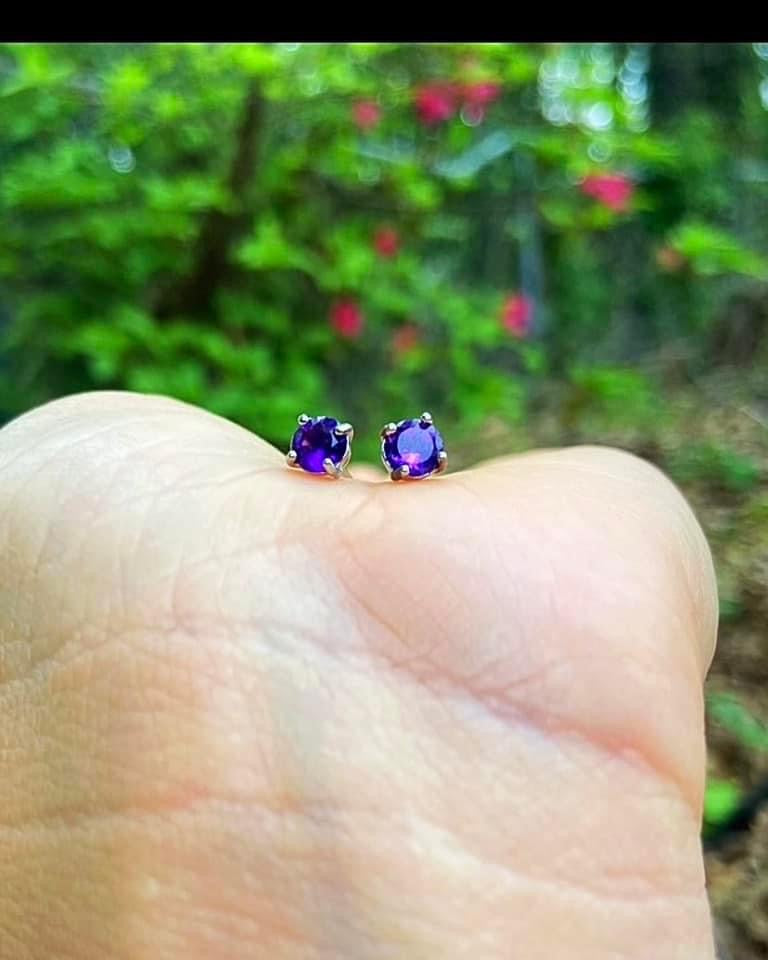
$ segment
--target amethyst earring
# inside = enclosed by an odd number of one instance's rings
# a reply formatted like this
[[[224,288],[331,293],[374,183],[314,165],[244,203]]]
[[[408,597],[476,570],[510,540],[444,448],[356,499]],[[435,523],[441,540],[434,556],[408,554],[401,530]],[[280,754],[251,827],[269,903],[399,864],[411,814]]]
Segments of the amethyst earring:
[[[381,448],[382,461],[393,481],[419,479],[441,473],[446,469],[448,456],[441,436],[434,424],[430,413],[424,411],[420,418],[403,420],[398,423],[391,422],[385,425],[381,432],[382,443]]]
[[[300,468],[309,473],[328,476],[337,480],[342,476],[351,457],[351,443],[354,433],[352,425],[329,417],[310,417],[306,414],[302,414],[297,418],[298,428],[293,435],[286,461],[289,467]]]

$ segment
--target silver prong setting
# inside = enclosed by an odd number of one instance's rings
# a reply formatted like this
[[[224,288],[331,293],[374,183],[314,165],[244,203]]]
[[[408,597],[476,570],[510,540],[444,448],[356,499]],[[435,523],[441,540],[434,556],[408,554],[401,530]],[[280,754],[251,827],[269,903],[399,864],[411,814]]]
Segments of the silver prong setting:
[[[381,437],[388,437],[393,435],[397,430],[397,423],[391,422],[385,425],[380,432]]]
[[[447,468],[448,460],[448,456],[447,451],[443,450],[438,453],[438,464],[435,473],[438,474],[443,473]]]
[[[393,481],[399,481],[408,479],[410,475],[410,470],[409,465],[405,464],[390,473],[390,476]]]
[[[290,450],[286,456],[286,462],[289,467],[298,468],[298,462],[297,464],[298,455],[295,450]]]
[[[335,464],[330,458],[323,459],[323,468],[326,474],[334,479],[338,479],[342,476],[343,468]]]
[[[354,435],[353,425],[347,422],[341,422],[334,429],[335,434],[338,436],[347,437],[351,440]]]
[[[348,436],[348,442],[346,451],[337,469],[337,478],[345,475],[349,476],[347,468],[351,459],[352,451],[352,439],[354,435],[353,429]]]
[[[298,425],[303,426],[307,424],[311,420],[310,416],[305,413],[301,413],[297,418]]]
[[[430,412],[426,411],[421,414],[420,418],[420,422],[425,425],[432,425],[433,421],[433,418]]]

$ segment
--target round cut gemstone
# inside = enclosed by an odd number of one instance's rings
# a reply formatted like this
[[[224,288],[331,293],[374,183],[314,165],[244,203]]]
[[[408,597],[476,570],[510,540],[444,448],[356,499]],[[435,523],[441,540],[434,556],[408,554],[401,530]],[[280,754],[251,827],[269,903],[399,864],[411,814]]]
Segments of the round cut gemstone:
[[[291,449],[296,452],[298,465],[308,472],[320,474],[324,473],[323,461],[328,458],[338,467],[344,460],[349,448],[349,437],[336,435],[335,431],[339,421],[329,417],[315,417],[298,427],[291,440]]]
[[[389,436],[384,437],[382,449],[383,456],[392,472],[407,465],[410,477],[424,477],[436,471],[439,464],[439,455],[444,449],[442,437],[433,424],[416,419],[408,419],[398,424],[395,432]]]

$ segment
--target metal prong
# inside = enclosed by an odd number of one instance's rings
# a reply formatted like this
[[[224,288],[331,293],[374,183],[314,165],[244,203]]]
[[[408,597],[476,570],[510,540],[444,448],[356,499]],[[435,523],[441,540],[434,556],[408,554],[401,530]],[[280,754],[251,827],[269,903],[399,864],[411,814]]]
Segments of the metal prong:
[[[339,424],[335,427],[334,432],[339,436],[346,436],[351,438],[354,432],[353,427],[350,423],[344,422]]]
[[[433,421],[432,414],[426,411],[421,414],[420,419],[421,423],[431,425]]]
[[[380,436],[387,437],[393,435],[397,430],[397,425],[393,422],[389,422],[382,428]]]
[[[438,453],[438,465],[435,472],[439,474],[445,471],[447,467],[448,456],[447,452],[443,450]]]
[[[323,461],[323,468],[326,474],[336,479],[340,478],[342,476],[343,470],[338,467],[330,458],[325,458]]]
[[[405,464],[391,472],[390,476],[393,481],[399,481],[408,478],[410,474],[410,470],[409,465]]]
[[[302,413],[297,417],[297,421],[300,426],[306,425],[311,419],[306,413]]]
[[[298,467],[297,459],[299,454],[294,450],[290,450],[286,456],[286,462],[289,467]]]

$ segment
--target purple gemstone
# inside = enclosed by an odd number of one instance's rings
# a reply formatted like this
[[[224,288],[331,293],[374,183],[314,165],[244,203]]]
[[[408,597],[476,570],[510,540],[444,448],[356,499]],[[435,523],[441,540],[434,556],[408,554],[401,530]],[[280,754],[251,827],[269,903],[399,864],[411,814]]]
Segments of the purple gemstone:
[[[439,464],[439,455],[444,449],[442,437],[433,424],[416,419],[400,421],[393,435],[383,437],[382,455],[390,470],[394,471],[407,464],[410,477],[423,477],[435,472]]]
[[[334,432],[338,424],[338,420],[328,417],[317,417],[298,427],[291,440],[291,449],[297,453],[297,463],[306,471],[319,474],[324,473],[323,461],[328,458],[337,466],[343,461],[349,448],[349,436],[339,436]]]

